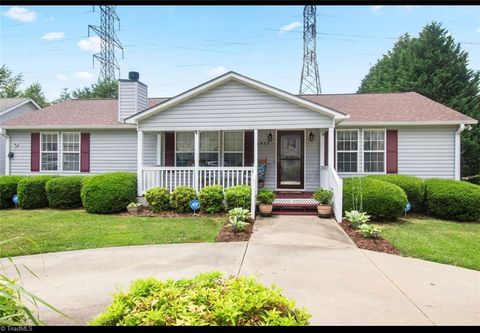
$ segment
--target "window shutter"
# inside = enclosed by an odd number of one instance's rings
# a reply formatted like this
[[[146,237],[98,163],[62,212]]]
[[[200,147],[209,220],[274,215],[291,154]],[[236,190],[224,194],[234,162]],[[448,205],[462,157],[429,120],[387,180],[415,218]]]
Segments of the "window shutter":
[[[245,131],[244,134],[244,166],[253,166],[254,162],[254,132],[252,131]]]
[[[175,166],[175,132],[166,132],[165,135],[165,145],[164,143],[165,151],[165,166]]]
[[[387,161],[387,168],[386,172],[390,174],[394,173],[394,174],[398,173],[398,130],[387,130],[386,145],[387,157],[386,155]]]
[[[40,171],[40,133],[31,133],[31,170],[32,172],[36,172]]]
[[[328,132],[324,132],[323,134],[324,138],[324,165],[327,166],[328,166],[328,147],[329,143],[328,138]]]
[[[81,163],[80,167],[80,171],[83,172],[90,172],[90,133],[81,133],[81,143],[80,148],[81,146],[80,163]]]

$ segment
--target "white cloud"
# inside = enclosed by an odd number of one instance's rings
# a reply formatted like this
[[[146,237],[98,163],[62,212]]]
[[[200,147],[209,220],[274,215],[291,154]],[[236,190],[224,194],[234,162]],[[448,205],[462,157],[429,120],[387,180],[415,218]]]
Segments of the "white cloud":
[[[32,11],[29,10],[23,7],[19,7],[15,6],[13,7],[12,7],[7,11],[4,14],[14,20],[19,21],[23,23],[31,22],[35,21],[37,16],[36,12]]]
[[[41,38],[44,40],[51,41],[60,40],[64,38],[65,37],[65,33],[63,32],[51,32],[44,34]]]
[[[57,74],[56,77],[57,80],[62,81],[67,81],[68,79],[67,75],[63,74]]]
[[[211,68],[207,70],[207,72],[209,75],[216,76],[223,74],[227,71],[225,67],[223,66],[218,66]]]
[[[74,78],[80,80],[89,81],[93,79],[94,78],[94,74],[90,73],[91,72],[77,71],[79,72],[75,72],[73,76]]]
[[[301,22],[297,21],[293,22],[280,28],[280,29],[279,33],[282,34],[286,32],[290,31],[296,28],[301,26]]]
[[[371,10],[376,13],[379,13],[382,8],[386,6],[378,5],[374,5],[376,6],[371,6]]]
[[[84,51],[91,52],[95,53],[100,51],[100,46],[101,42],[100,37],[96,36],[92,36],[94,37],[88,37],[79,41],[77,44],[80,49]]]
[[[397,6],[403,8],[408,9],[417,8],[421,6],[419,5],[399,5]]]

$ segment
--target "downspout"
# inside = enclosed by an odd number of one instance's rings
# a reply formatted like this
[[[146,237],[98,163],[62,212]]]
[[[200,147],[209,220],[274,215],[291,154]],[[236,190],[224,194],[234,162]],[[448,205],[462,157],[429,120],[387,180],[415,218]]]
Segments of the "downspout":
[[[10,160],[9,156],[10,148],[10,136],[6,134],[6,130],[5,129],[1,129],[0,131],[0,135],[6,138],[5,147],[5,175],[10,175]]]
[[[456,180],[460,180],[461,176],[461,134],[464,130],[465,128],[465,124],[460,124],[460,125],[458,129],[455,133],[455,162],[454,175]]]

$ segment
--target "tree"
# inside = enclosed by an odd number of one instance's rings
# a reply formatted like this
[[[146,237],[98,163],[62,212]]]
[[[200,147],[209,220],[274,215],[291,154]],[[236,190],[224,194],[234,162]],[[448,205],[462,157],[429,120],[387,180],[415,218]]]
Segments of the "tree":
[[[468,53],[461,49],[460,43],[455,43],[454,39],[440,23],[432,22],[424,27],[417,38],[411,37],[407,34],[403,35],[396,43],[391,51],[385,55],[372,67],[362,81],[358,93],[377,92],[399,92],[414,91],[476,119],[480,119],[480,71],[476,72],[468,68]],[[477,123],[470,131],[465,131],[462,136],[462,176],[480,174],[480,127]]]
[[[26,97],[30,98],[36,102],[39,106],[43,108],[49,106],[50,104],[46,99],[46,98],[42,90],[41,84],[37,82],[35,82],[29,86],[22,92],[20,96],[22,97]]]
[[[80,99],[103,98],[118,98],[118,83],[113,80],[107,80],[92,84],[90,87],[87,87],[74,90],[71,94],[73,98]]]
[[[21,74],[13,75],[13,72],[4,65],[0,69],[0,98],[13,98],[18,97],[21,93],[19,87],[23,81],[23,78]]]

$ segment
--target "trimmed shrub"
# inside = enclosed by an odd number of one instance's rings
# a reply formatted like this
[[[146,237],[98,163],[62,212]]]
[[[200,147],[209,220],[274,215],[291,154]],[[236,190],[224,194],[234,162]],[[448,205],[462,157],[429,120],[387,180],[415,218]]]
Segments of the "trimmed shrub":
[[[115,295],[113,302],[106,311],[93,320],[89,325],[100,326],[258,326],[305,326],[309,324],[310,315],[305,309],[296,307],[295,302],[284,297],[276,286],[267,287],[257,281],[252,277],[225,277],[219,272],[201,274],[192,279],[188,279],[159,281],[153,278],[140,279],[133,282],[128,292],[121,292]]]
[[[394,184],[365,177],[343,178],[343,211],[360,210],[371,216],[371,220],[376,221],[394,221],[401,214],[407,203],[407,196],[403,190],[398,186]]]
[[[264,188],[259,191],[257,195],[257,201],[261,204],[268,205],[272,205],[276,197],[275,193],[273,191]]]
[[[43,175],[41,176],[34,176],[26,177],[20,180],[17,187],[17,190],[19,202],[19,206],[23,209],[33,209],[47,207],[48,205],[48,201],[46,192],[45,187],[46,182],[58,176],[49,176]]]
[[[200,190],[199,194],[199,198],[201,205],[201,210],[207,213],[216,213],[224,211],[225,207],[224,206],[224,193],[222,185],[211,185],[205,187]]]
[[[229,210],[238,207],[246,208],[250,208],[251,198],[251,186],[245,185],[238,185],[231,187],[227,188],[225,192],[225,199]]]
[[[196,199],[196,192],[194,188],[187,186],[177,186],[171,194],[171,207],[176,211],[180,213],[185,213],[191,211],[190,205],[190,201]]]
[[[12,200],[13,195],[17,194],[17,188],[19,181],[26,177],[18,176],[0,176],[0,209],[4,209],[14,207]]]
[[[104,174],[86,177],[83,182],[81,193],[82,203],[87,212],[104,214],[113,213],[124,211],[129,203],[136,201],[137,192],[136,183],[136,174],[127,172],[113,172]]]
[[[77,208],[82,206],[81,196],[80,195],[82,184],[84,177],[82,176],[67,176],[63,177],[58,177],[50,180],[46,182],[45,186],[49,207],[62,209]]]
[[[376,175],[368,176],[368,178],[372,178],[378,180],[385,181],[396,185],[403,189],[406,194],[409,201],[412,207],[412,212],[419,212],[423,211],[424,207],[425,199],[425,183],[423,179],[417,177],[404,175],[392,174],[387,175]]]
[[[157,212],[167,210],[170,208],[170,195],[169,191],[165,188],[160,187],[156,187],[148,190],[145,194],[145,198],[148,203],[151,210]]]
[[[462,221],[476,221],[480,220],[480,187],[476,185],[467,182],[448,179],[425,179],[426,189],[426,204],[428,213],[440,218]]]

